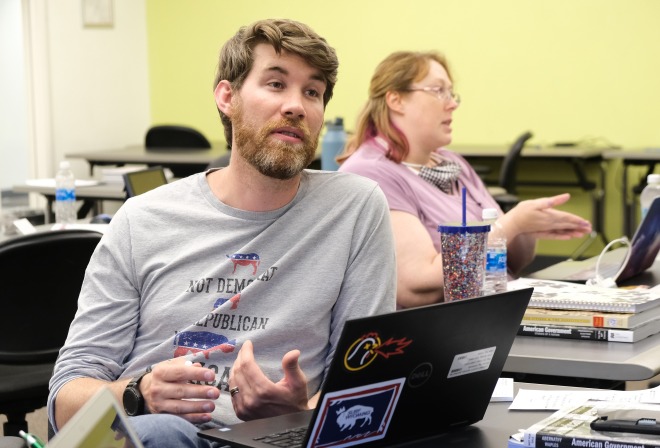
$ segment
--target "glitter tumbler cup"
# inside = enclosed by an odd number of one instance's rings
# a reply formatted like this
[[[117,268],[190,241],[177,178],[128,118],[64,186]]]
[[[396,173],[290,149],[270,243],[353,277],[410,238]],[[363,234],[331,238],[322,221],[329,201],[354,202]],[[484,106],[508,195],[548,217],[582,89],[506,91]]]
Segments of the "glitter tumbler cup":
[[[482,295],[484,274],[487,236],[491,226],[482,222],[474,224],[451,223],[438,226],[438,230],[441,234],[441,247],[443,267],[444,287],[444,301],[452,301],[475,297]]]

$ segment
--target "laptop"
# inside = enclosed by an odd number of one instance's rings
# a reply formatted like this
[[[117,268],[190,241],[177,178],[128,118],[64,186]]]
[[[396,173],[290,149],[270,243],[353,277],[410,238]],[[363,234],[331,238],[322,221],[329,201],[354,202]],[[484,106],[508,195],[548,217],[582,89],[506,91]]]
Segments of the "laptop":
[[[125,189],[127,198],[133,197],[168,183],[163,167],[157,166],[141,170],[128,172],[123,174]]]
[[[604,254],[599,267],[600,276],[605,279],[610,278],[617,282],[623,281],[640,274],[650,267],[654,262],[660,249],[660,198],[656,198],[651,205],[646,215],[639,225],[630,243],[630,248],[623,247],[608,251]],[[598,256],[582,260],[566,260],[525,276],[529,278],[549,280],[568,281],[583,283],[596,277],[596,267]],[[625,262],[628,250],[630,251],[628,261]],[[621,272],[617,277],[617,272],[622,268]]]
[[[50,448],[96,448],[100,447],[107,448],[143,448],[143,446],[132,428],[123,409],[108,388],[104,387],[97,392],[62,428],[45,447]]]
[[[234,447],[250,448],[257,447],[344,447],[356,445],[379,446],[406,443],[430,438],[482,421],[530,299],[533,287],[493,295],[409,309],[346,321],[324,384],[318,406],[312,410],[244,422],[234,425],[200,431],[199,436]],[[291,435],[298,441],[282,440]]]

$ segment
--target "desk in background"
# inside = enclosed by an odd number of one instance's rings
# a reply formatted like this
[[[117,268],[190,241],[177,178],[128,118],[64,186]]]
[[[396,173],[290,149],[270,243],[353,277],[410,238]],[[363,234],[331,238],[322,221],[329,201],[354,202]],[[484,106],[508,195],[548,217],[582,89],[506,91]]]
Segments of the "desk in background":
[[[82,204],[78,211],[78,218],[81,219],[85,218],[91,210],[94,214],[100,213],[99,202],[105,200],[125,201],[126,196],[123,184],[102,184],[87,186],[76,186],[76,199],[82,200]],[[55,187],[29,185],[27,184],[15,185],[11,188],[14,192],[27,193],[38,193],[44,196],[47,201],[47,211],[45,217],[45,223],[54,222],[54,211],[53,206],[55,199]]]
[[[90,164],[90,175],[93,175],[93,169],[97,165],[145,164],[149,166],[155,166],[159,165],[168,168],[178,167],[197,172],[204,171],[210,162],[227,152],[226,143],[214,143],[210,149],[190,148],[175,148],[157,149],[153,148],[147,149],[144,145],[130,146],[125,148],[96,151],[90,151],[64,154],[68,158],[79,158],[84,159]]]
[[[106,165],[145,164],[149,166],[161,166],[165,168],[184,167],[186,171],[203,172],[211,162],[227,152],[224,142],[220,144],[213,144],[211,149],[187,148],[147,149],[143,146],[132,146],[121,149],[98,151],[93,151],[65,154],[70,158],[81,158],[86,160],[90,167],[90,174],[93,175],[94,167]],[[91,210],[95,214],[99,214],[99,203],[104,200],[115,200],[122,201],[126,198],[122,184],[101,184],[94,186],[75,187],[77,199],[83,199],[83,204],[78,212],[78,218],[83,219]],[[40,193],[46,197],[48,211],[45,222],[52,222],[55,191],[54,187],[47,187],[24,184],[12,186],[13,191],[24,193]],[[320,169],[320,152],[317,152],[316,157],[307,168]]]
[[[516,337],[504,367],[504,371],[516,380],[523,381],[576,386],[610,388],[621,388],[628,381],[636,381],[647,380],[660,374],[660,333],[634,343],[609,342],[521,336]],[[643,284],[652,286],[660,284],[660,258],[658,258],[649,270],[626,281],[621,285],[638,285]]]
[[[64,154],[68,158],[79,158],[84,159],[89,163],[91,177],[94,173],[94,167],[108,165],[122,166],[126,164],[145,164],[149,166],[161,166],[165,168],[179,168],[193,172],[202,172],[207,168],[208,164],[227,152],[226,144],[222,142],[212,143],[211,149],[189,148],[152,148],[148,149],[143,145],[129,146],[125,148],[71,153]],[[105,200],[115,200],[122,201],[126,198],[123,188],[123,184],[100,184],[92,187],[76,187],[76,193],[77,199],[83,199],[83,204],[78,212],[78,218],[83,219],[91,210],[95,214],[99,214],[99,202]],[[30,186],[26,184],[13,186],[13,191],[20,192],[39,193],[45,196],[48,202],[47,222],[53,218],[54,188]]]
[[[516,183],[522,186],[563,187],[578,187],[584,191],[592,194],[592,221],[594,233],[593,237],[600,236],[605,245],[609,242],[604,232],[605,176],[605,170],[602,164],[604,148],[579,147],[540,147],[531,145],[525,147],[521,153],[521,159],[543,161],[564,161],[572,167],[575,177],[574,181],[562,181],[554,179],[550,176],[545,179],[531,181],[521,180]],[[510,150],[507,146],[487,145],[452,145],[449,149],[465,157],[470,163],[487,160],[502,160]],[[598,167],[598,178],[590,181],[587,171],[588,165]],[[583,246],[582,250],[578,250],[579,254],[587,247]]]
[[[145,164],[149,166],[161,166],[165,168],[183,168],[187,171],[194,172],[200,172],[205,171],[210,162],[227,153],[225,142],[220,143],[213,143],[211,149],[187,148],[148,149],[144,146],[130,146],[125,148],[96,151],[90,151],[64,154],[68,158],[78,158],[85,159],[90,167],[90,176],[92,176],[95,165],[108,165]],[[315,158],[307,168],[320,169],[320,146]]]
[[[608,160],[617,159],[621,160],[623,164],[622,187],[622,203],[623,233],[631,239],[637,226],[636,221],[638,214],[635,204],[635,189],[640,190],[646,181],[646,176],[654,172],[657,163],[660,163],[660,148],[650,148],[638,150],[630,150],[608,151],[604,152],[603,157]],[[631,166],[645,166],[647,170],[646,174],[641,180],[639,184],[633,188],[629,195],[628,178],[628,171]]]
[[[640,381],[652,378],[660,373],[660,333],[634,343],[606,342],[518,336],[515,340],[504,367],[505,372],[516,380],[539,381],[553,384],[622,389],[627,381]]]

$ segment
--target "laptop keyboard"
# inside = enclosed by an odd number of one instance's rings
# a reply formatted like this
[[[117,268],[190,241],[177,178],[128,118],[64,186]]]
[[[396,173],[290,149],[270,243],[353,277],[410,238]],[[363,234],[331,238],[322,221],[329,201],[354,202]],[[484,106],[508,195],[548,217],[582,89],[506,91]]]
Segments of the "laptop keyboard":
[[[275,446],[279,447],[296,448],[301,448],[307,430],[307,426],[299,427],[280,432],[258,437],[253,440],[255,440]]]

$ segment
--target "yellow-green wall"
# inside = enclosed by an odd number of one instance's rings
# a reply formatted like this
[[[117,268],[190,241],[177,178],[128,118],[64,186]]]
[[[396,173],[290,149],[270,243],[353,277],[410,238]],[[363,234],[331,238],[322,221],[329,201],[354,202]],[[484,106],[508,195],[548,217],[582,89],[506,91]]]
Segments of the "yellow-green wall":
[[[287,17],[308,23],[336,48],[340,61],[339,80],[325,116],[343,116],[350,130],[366,97],[369,80],[375,66],[390,52],[403,49],[443,51],[453,70],[455,88],[464,100],[454,117],[454,144],[507,144],[526,129],[534,133],[532,144],[588,140],[597,144],[612,143],[628,149],[660,145],[660,0],[435,0],[413,1],[391,0],[339,0],[324,2],[308,0],[273,1],[269,0],[147,0],[147,23],[152,116],[153,123],[180,123],[195,126],[212,140],[224,139],[212,96],[212,85],[219,48],[242,25],[266,17]],[[608,168],[608,238],[620,237],[620,165],[615,163]],[[577,190],[573,210],[590,217],[590,198]],[[541,250],[549,253],[564,252],[577,244],[542,245]]]

